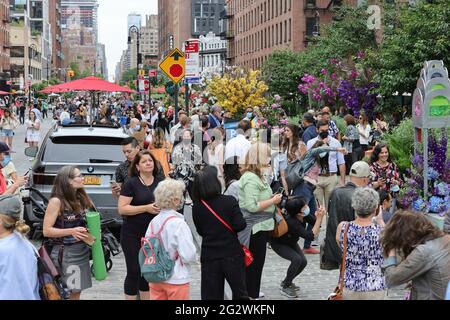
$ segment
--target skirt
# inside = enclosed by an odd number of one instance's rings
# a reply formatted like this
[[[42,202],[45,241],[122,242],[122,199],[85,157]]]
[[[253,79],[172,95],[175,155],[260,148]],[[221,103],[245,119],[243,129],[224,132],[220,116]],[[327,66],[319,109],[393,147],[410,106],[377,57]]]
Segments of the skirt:
[[[64,246],[62,263],[62,267],[59,263],[59,254],[61,246],[59,245],[55,245],[52,250],[51,257],[56,266],[61,270],[63,283],[73,292],[77,293],[89,288],[92,287],[90,260],[90,247],[83,242]]]

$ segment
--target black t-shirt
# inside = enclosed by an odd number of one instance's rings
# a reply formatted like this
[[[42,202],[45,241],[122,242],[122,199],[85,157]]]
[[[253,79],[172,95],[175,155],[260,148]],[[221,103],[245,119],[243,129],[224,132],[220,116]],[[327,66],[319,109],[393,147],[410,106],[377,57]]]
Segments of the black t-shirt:
[[[121,195],[127,197],[131,197],[133,198],[130,204],[133,206],[149,205],[148,204],[154,203],[155,199],[154,195],[154,191],[159,183],[163,180],[155,176],[153,183],[149,186],[145,186],[138,177],[129,177],[125,182],[121,189]],[[148,226],[148,225],[155,215],[145,212],[132,216],[124,216],[125,220],[130,221],[136,221],[136,223]]]

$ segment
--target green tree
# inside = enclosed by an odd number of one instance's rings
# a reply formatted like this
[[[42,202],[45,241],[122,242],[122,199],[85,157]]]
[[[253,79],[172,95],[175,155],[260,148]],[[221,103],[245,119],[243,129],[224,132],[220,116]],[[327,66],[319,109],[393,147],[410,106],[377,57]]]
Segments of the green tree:
[[[415,90],[417,80],[424,62],[428,60],[443,60],[445,65],[450,65],[450,8],[448,0],[436,0],[431,4],[424,1],[419,3],[412,7],[406,5],[401,7],[398,20],[393,27],[392,33],[385,35],[380,50],[376,52],[372,52],[371,58],[373,68],[378,71],[378,76],[377,80],[381,85],[380,90],[381,94],[388,97],[397,91],[400,95],[405,92],[411,93]]]
[[[75,62],[71,62],[70,65],[70,69],[74,71],[74,78],[73,76],[72,80],[77,79],[79,79],[81,77],[80,66],[79,68],[79,63]]]

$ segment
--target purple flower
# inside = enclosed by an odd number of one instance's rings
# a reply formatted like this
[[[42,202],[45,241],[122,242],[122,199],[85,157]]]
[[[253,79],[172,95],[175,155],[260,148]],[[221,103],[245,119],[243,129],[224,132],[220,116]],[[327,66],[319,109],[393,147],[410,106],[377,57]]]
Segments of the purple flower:
[[[450,185],[444,182],[441,182],[435,185],[434,194],[437,195],[442,196],[446,196],[450,195]]]
[[[272,109],[276,109],[280,107],[279,104],[275,103],[273,104],[272,105]]]
[[[321,73],[322,75],[326,75],[327,74],[327,70],[325,69],[321,69]]]
[[[445,203],[443,198],[435,196],[431,196],[429,200],[429,211],[432,212],[439,213],[446,210],[446,203]]]
[[[282,100],[281,99],[280,95],[276,94],[277,95],[274,95],[275,102],[276,101],[278,102]]]
[[[413,201],[412,205],[415,210],[418,211],[424,212],[428,212],[428,204],[421,198],[419,198],[414,201]]]
[[[428,178],[431,180],[435,180],[439,177],[439,173],[433,168],[428,168]]]
[[[360,50],[357,54],[357,58],[359,59],[363,59],[365,56],[365,52],[361,51]]]
[[[338,59],[334,58],[331,58],[330,61],[330,63],[334,65],[338,64]]]
[[[279,121],[281,125],[287,125],[289,122],[289,120],[287,119],[282,119]]]
[[[351,79],[353,79],[357,78],[358,74],[359,73],[355,70],[352,70],[350,76]]]
[[[337,79],[337,75],[334,73],[332,73],[331,76],[332,79],[335,80]]]
[[[308,92],[308,87],[304,84],[300,84],[298,87],[299,91],[300,91],[305,94],[309,93]]]

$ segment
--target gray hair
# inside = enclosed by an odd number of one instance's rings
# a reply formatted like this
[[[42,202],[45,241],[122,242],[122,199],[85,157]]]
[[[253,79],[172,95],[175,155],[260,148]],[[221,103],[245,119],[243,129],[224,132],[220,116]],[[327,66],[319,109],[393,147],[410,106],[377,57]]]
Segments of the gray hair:
[[[357,188],[353,194],[352,199],[352,204],[351,202],[352,207],[355,211],[355,214],[361,217],[366,217],[374,213],[379,205],[379,196],[377,192],[373,189],[368,187],[362,188]]]
[[[172,179],[166,179],[159,183],[154,192],[155,200],[155,205],[161,209],[177,209],[173,208],[173,204],[172,199],[178,199],[182,200],[185,188],[184,183],[180,181]]]
[[[211,113],[213,113],[217,111],[221,111],[222,109],[222,107],[217,105],[213,105],[211,108]]]

